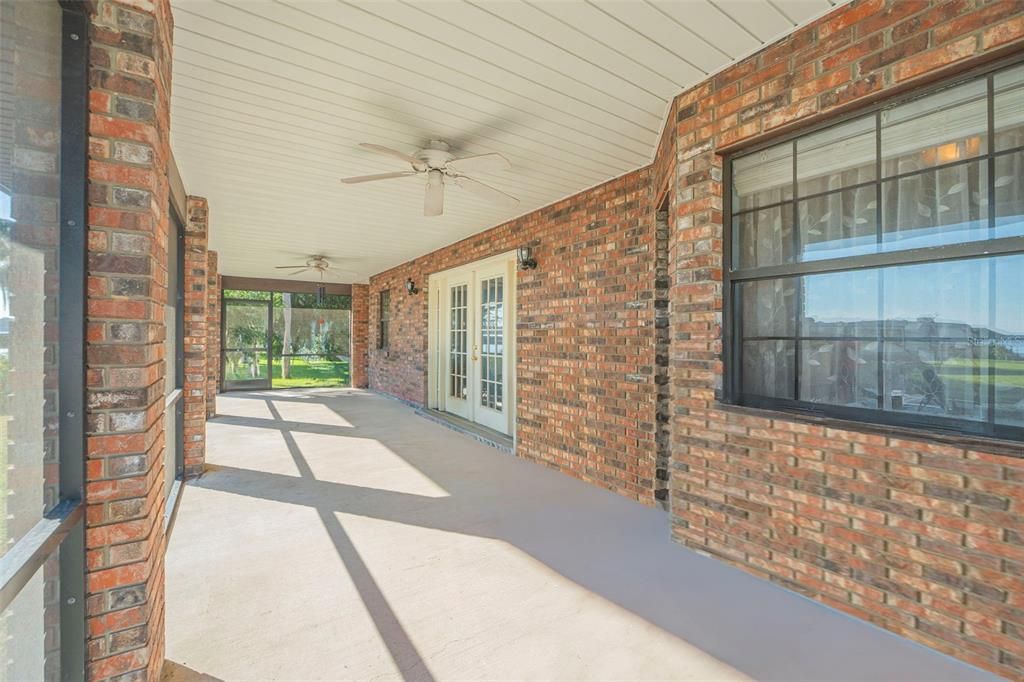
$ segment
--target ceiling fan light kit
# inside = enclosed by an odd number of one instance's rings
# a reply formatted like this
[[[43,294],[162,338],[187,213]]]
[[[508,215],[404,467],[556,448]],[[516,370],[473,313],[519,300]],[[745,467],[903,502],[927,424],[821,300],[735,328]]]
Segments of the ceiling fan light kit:
[[[426,147],[410,155],[384,146],[368,143],[359,144],[365,149],[404,161],[411,166],[411,170],[351,177],[342,179],[342,183],[353,184],[404,177],[422,174],[426,175],[426,189],[424,203],[424,216],[438,216],[443,214],[445,185],[450,181],[461,188],[487,201],[509,208],[514,208],[520,201],[516,198],[470,177],[465,173],[492,172],[512,169],[508,159],[497,153],[490,153],[458,158],[453,155],[448,144],[439,140],[431,140]]]

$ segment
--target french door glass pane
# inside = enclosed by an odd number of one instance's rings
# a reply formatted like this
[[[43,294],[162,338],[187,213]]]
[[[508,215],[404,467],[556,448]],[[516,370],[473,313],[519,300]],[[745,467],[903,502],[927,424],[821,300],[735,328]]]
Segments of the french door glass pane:
[[[503,391],[502,378],[504,313],[503,298],[503,277],[499,276],[481,281],[480,316],[481,321],[480,336],[481,362],[482,369],[480,383],[481,394],[479,403],[483,406],[500,411],[503,407]]]
[[[58,501],[58,344],[59,236],[61,44],[61,10],[58,2],[18,2],[2,0],[0,4],[0,223],[0,555],[6,554]],[[29,605],[26,595],[24,611],[40,617],[40,604]],[[42,650],[24,653],[25,662]]]
[[[468,285],[458,285],[450,288],[449,369],[449,396],[466,400],[468,391],[468,299]]]

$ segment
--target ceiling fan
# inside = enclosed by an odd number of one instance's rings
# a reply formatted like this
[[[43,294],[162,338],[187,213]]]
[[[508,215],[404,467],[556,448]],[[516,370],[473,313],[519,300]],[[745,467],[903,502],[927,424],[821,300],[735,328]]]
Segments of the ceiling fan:
[[[316,272],[320,275],[321,281],[330,268],[330,261],[326,256],[320,255],[310,255],[303,265],[285,265],[275,266],[275,269],[293,270],[287,274],[291,277],[311,270]]]
[[[292,270],[292,272],[286,273],[290,276],[295,276],[310,271],[314,271],[318,273],[320,277],[320,283],[316,288],[316,302],[318,306],[324,303],[326,295],[326,287],[324,283],[324,279],[328,272],[331,266],[330,260],[325,255],[311,255],[306,260],[304,264],[298,265],[287,265],[275,266],[275,269]]]
[[[361,143],[359,147],[405,161],[411,166],[410,170],[345,178],[340,181],[347,184],[353,184],[425,174],[427,179],[424,209],[424,216],[437,216],[443,214],[444,196],[444,186],[450,181],[478,197],[509,208],[515,207],[520,201],[516,198],[467,176],[466,173],[491,172],[511,169],[511,163],[499,153],[490,153],[458,158],[453,155],[448,144],[439,140],[430,140],[426,147],[410,155],[381,145]]]

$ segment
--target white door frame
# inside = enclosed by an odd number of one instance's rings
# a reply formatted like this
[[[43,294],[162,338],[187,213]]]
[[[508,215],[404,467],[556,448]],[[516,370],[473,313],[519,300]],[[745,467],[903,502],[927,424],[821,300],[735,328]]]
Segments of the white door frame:
[[[517,271],[515,250],[461,266],[429,275],[427,286],[428,302],[428,407],[442,411],[448,411],[492,427],[503,426],[499,430],[515,438],[516,416],[516,289]],[[476,276],[478,270],[486,278],[498,273],[504,274],[504,339],[503,402],[502,411],[506,416],[504,423],[495,423],[493,413],[481,420],[477,419],[472,408],[466,416],[457,404],[450,404],[447,390],[448,372],[447,336],[450,323],[448,311],[450,286],[468,281],[471,326],[469,348],[479,344],[479,283]],[[469,390],[471,409],[479,399],[480,369],[480,354],[476,352],[477,360],[471,363],[468,379],[473,390]]]

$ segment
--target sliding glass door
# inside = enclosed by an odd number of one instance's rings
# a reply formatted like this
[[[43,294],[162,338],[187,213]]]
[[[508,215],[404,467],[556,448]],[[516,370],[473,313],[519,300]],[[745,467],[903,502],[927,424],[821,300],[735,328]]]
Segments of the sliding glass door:
[[[348,386],[350,382],[351,310],[351,295],[320,292],[238,290],[225,288],[223,295],[222,322],[223,331],[222,370],[223,390],[255,390],[271,388],[303,388]]]
[[[223,390],[252,389],[263,389],[271,387],[271,376],[269,362],[271,346],[272,302],[269,295],[253,299],[223,297],[223,357],[222,372]],[[263,292],[248,292],[258,294]]]

